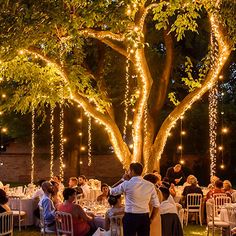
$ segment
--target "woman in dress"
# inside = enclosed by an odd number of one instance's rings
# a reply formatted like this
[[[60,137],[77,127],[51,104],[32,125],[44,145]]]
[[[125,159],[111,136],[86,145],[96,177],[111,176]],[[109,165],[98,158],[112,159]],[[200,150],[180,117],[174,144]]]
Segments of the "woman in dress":
[[[75,201],[76,195],[76,190],[72,188],[65,188],[63,192],[64,202],[58,206],[58,210],[64,212],[66,212],[72,214],[73,226],[74,236],[86,236],[90,232],[90,228],[89,221],[92,221],[94,218],[94,216],[86,214],[86,213],[82,208],[80,205],[73,203]]]
[[[101,190],[102,194],[97,197],[97,201],[100,203],[108,202],[107,201],[110,194],[109,187],[107,184],[103,183],[101,186]]]

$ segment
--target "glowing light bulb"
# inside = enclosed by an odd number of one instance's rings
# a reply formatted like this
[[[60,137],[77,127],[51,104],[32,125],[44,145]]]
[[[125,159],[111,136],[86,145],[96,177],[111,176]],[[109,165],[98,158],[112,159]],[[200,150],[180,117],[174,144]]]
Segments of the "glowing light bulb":
[[[130,121],[128,123],[129,125],[133,125],[131,124],[134,122]]]
[[[223,146],[219,146],[218,148],[221,152],[223,150]]]
[[[4,112],[0,111],[0,115],[3,115],[3,113]]]
[[[168,133],[169,138],[171,135],[172,137],[172,133]]]
[[[77,122],[81,123],[82,121],[82,119],[80,118],[76,120],[78,121]]]
[[[223,75],[220,75],[219,78],[221,81],[223,79]]]
[[[67,166],[64,164],[62,164],[62,168],[65,168]]]
[[[131,144],[128,146],[132,149],[133,148],[133,144]]]
[[[63,142],[67,142],[67,139],[65,138],[63,138]]]
[[[83,146],[79,149],[82,151],[85,151],[86,148]]]
[[[6,98],[6,94],[2,94],[2,98]]]
[[[132,13],[131,9],[128,9],[127,11],[127,15],[131,15],[131,11]]]
[[[82,136],[82,132],[79,132],[79,136]]]
[[[7,131],[7,128],[4,127],[4,129],[3,127],[1,131],[4,133],[8,132]]]
[[[222,133],[228,133],[228,128],[227,127],[223,127],[222,129]]]
[[[81,166],[83,163],[82,161],[79,162]]]
[[[222,163],[220,166],[221,169],[224,169],[225,167],[226,166]]]
[[[186,135],[186,131],[182,131],[181,134],[182,135]]]
[[[180,165],[181,163],[182,165],[185,164],[185,160],[181,159],[180,161]]]
[[[182,145],[179,145],[178,148],[180,150],[184,149],[183,148]]]

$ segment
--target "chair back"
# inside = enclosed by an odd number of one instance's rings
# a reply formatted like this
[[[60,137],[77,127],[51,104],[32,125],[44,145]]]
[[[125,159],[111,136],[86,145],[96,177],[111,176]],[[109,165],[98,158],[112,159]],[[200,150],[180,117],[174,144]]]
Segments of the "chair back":
[[[229,222],[231,229],[235,227],[236,227],[236,208],[235,208],[232,206],[226,206],[228,218],[229,220],[228,224]]]
[[[188,194],[187,197],[187,209],[192,208],[200,208],[202,204],[202,195],[200,194],[194,193],[190,193],[192,194]]]
[[[215,196],[214,202],[215,210],[215,214],[216,216],[219,215],[221,208],[227,203],[231,203],[231,198],[226,196],[217,196],[216,198]]]
[[[40,227],[43,231],[45,234],[45,224],[44,215],[43,210],[44,212],[43,207],[39,206],[40,218],[40,224],[39,222]]]
[[[72,236],[74,235],[73,230],[73,224],[72,215],[70,213],[60,212],[62,211],[57,211],[56,214],[56,218],[55,216],[56,222],[56,232],[58,236],[60,235],[64,235],[64,234],[68,236],[68,235]]]
[[[227,194],[225,193],[214,193],[213,196],[214,200],[216,197],[227,197]]]
[[[21,198],[23,197],[17,196],[10,196],[8,197],[9,201],[8,203],[10,208],[12,209],[10,210],[19,211],[19,216],[21,213],[22,209],[22,205]]]
[[[123,215],[115,215],[117,216],[112,216],[110,219],[110,226],[111,236],[123,236],[123,225],[122,223]]]
[[[5,212],[0,214],[0,236],[9,235],[13,235],[13,213],[11,212]]]

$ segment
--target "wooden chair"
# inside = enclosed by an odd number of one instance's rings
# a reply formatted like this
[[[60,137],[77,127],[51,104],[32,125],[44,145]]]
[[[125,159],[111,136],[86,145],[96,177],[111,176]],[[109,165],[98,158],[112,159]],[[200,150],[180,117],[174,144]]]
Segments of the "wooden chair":
[[[22,206],[21,197],[19,196],[9,196],[9,206],[11,209],[13,213],[13,217],[17,217],[18,219],[19,232],[20,230],[21,232],[21,222],[24,221],[24,220],[26,216],[26,212],[22,210]]]
[[[40,234],[44,236],[44,235],[53,234],[55,235],[55,231],[54,231],[47,229],[45,222],[44,216],[43,211],[44,213],[43,207],[39,206],[40,216],[40,224],[39,222],[40,230]]]
[[[5,212],[0,214],[0,236],[9,235],[13,236],[13,212]]]
[[[56,222],[56,232],[58,236],[61,235],[67,235],[73,236],[73,226],[72,215],[69,213],[68,213],[57,211],[56,214],[56,218],[55,216]]]
[[[199,219],[201,227],[202,225],[201,213],[202,203],[202,196],[201,194],[193,193],[192,194],[188,194],[187,197],[187,206],[185,210],[186,212],[186,227],[188,223],[188,217],[189,213],[193,213],[198,214]],[[197,221],[197,216],[196,219]]]
[[[116,216],[112,216],[110,219],[110,226],[111,236],[123,236],[123,222],[122,224],[123,215],[118,215]]]

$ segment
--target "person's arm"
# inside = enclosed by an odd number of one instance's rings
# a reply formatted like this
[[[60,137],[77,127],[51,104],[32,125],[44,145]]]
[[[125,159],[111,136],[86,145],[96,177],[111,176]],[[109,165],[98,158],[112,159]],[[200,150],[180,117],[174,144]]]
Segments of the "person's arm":
[[[117,186],[111,189],[110,194],[112,195],[116,195],[114,196],[124,193],[126,186],[126,185],[128,181],[124,181],[124,182]]]
[[[73,211],[73,215],[76,217],[80,217],[86,221],[92,221],[94,219],[94,215],[90,214],[92,215],[89,215],[84,211],[80,205],[74,205]]]
[[[56,220],[55,219],[55,209],[51,200],[46,198],[46,200],[45,198],[43,202],[42,200],[42,206],[44,210],[44,214],[45,220],[52,221]]]
[[[152,212],[150,218],[150,222],[154,221],[153,220],[156,216],[158,214],[159,208],[155,207],[153,207]]]

